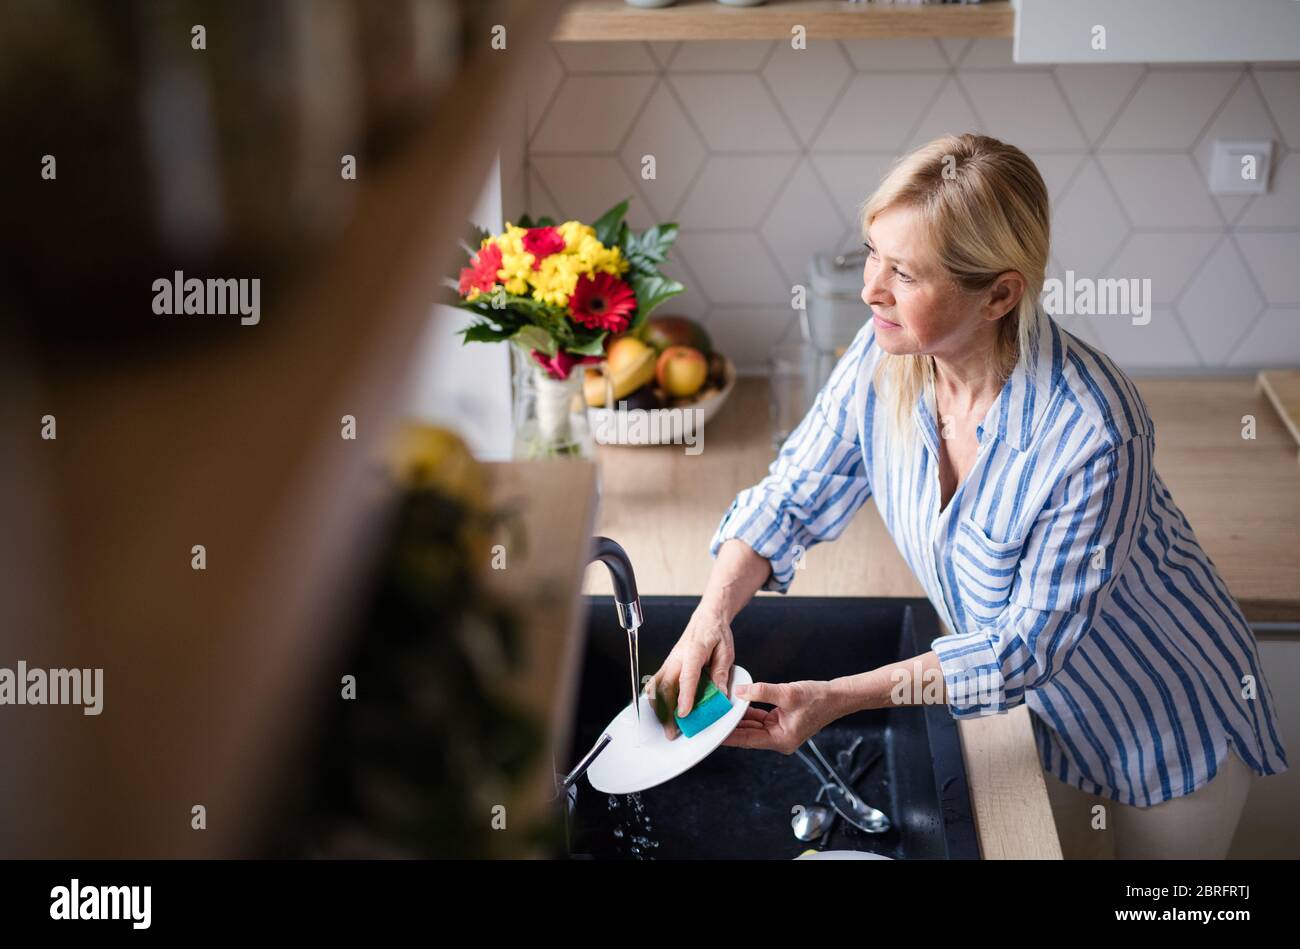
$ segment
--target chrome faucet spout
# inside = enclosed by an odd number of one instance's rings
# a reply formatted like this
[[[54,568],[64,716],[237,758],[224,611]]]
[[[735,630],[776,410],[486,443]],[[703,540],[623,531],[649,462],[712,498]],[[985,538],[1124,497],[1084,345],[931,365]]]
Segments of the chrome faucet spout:
[[[644,621],[633,570],[627,552],[616,542],[604,536],[595,536],[593,540],[591,562],[601,561],[609,569],[614,589],[614,598],[620,625],[627,634],[629,647],[632,704],[639,724],[640,718],[640,683],[638,631]]]

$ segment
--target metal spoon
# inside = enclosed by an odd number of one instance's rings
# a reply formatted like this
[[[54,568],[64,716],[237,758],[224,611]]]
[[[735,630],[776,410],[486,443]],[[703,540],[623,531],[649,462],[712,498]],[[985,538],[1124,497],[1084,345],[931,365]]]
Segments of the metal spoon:
[[[854,795],[835,785],[829,785],[826,790],[826,796],[834,810],[847,821],[867,833],[883,833],[890,829],[890,821],[882,812],[867,805]]]
[[[889,829],[890,821],[884,813],[862,802],[853,792],[851,788],[830,765],[811,737],[806,743],[835,784],[826,789],[828,800],[837,812],[853,825],[868,833],[883,833]],[[800,751],[800,756],[810,768],[813,766]]]
[[[822,835],[834,816],[830,808],[820,804],[811,804],[798,806],[802,809],[792,820],[792,828],[797,839],[806,842],[811,842]]]
[[[851,773],[854,759],[863,739],[861,735],[857,735],[849,748],[836,752],[836,763],[842,773],[850,773],[849,780],[850,786],[856,786],[857,775]],[[822,837],[818,843],[819,849],[825,849],[834,828],[835,819],[838,815],[832,812],[832,818],[828,823]],[[820,803],[824,795],[824,787],[819,791],[816,800]]]

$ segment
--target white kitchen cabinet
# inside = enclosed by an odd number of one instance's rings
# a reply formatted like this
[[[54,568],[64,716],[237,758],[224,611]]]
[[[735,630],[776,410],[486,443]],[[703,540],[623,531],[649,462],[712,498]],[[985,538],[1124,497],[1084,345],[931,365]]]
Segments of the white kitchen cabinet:
[[[1300,0],[1059,0],[1018,0],[1015,22],[1014,58],[1017,63],[1225,62],[1300,61]]]

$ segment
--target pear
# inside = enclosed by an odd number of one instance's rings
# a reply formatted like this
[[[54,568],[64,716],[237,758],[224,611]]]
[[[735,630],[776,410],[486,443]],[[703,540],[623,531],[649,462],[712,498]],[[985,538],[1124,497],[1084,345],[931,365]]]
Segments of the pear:
[[[613,404],[653,381],[655,377],[656,354],[654,349],[634,337],[622,336],[611,342],[607,350],[605,363],[602,368],[589,368],[584,372],[583,388],[585,402],[592,407],[604,407],[608,398],[612,398]]]

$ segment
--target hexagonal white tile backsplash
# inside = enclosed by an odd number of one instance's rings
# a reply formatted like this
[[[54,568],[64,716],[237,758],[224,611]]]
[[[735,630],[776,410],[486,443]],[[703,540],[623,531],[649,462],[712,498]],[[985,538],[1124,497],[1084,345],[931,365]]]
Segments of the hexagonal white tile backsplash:
[[[704,321],[720,347],[746,372],[763,372],[769,348],[799,332],[788,303],[791,284],[807,282],[806,262],[813,253],[857,248],[856,213],[894,157],[942,132],[979,131],[1024,147],[1039,165],[1054,202],[1051,276],[1149,277],[1156,306],[1146,327],[1112,317],[1060,316],[1060,323],[1134,372],[1229,371],[1300,364],[1300,65],[1015,66],[1009,40],[825,40],[799,52],[777,42],[553,43],[527,92],[526,208],[531,214],[589,219],[629,195],[633,228],[673,219],[682,226],[670,273],[689,287],[669,308]],[[1275,146],[1271,192],[1259,197],[1211,196],[1204,178],[1214,137],[1271,138]],[[642,180],[641,159],[654,154],[657,179]]]

